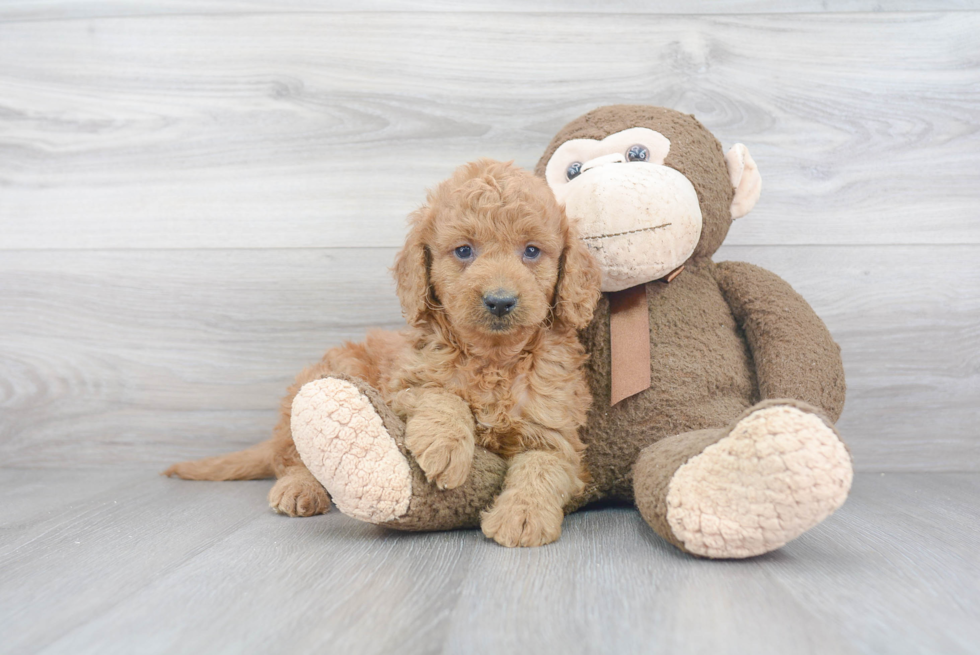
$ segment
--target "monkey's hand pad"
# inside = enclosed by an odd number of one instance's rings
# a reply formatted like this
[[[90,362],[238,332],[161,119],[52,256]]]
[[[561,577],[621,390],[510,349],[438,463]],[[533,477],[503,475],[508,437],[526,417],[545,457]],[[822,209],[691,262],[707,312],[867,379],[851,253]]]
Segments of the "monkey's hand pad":
[[[324,378],[304,384],[292,403],[291,427],[294,443],[305,465],[327,490],[337,507],[345,514],[353,518],[372,523],[383,523],[406,515],[412,495],[412,475],[408,462],[367,397],[348,381],[335,378]]]
[[[782,405],[759,409],[740,420],[726,436],[689,460],[675,472],[669,484],[666,500],[667,520],[671,530],[690,553],[713,558],[741,558],[755,556],[778,548],[817,524],[843,504],[849,492],[853,475],[850,455],[834,430],[816,415],[791,406]]]

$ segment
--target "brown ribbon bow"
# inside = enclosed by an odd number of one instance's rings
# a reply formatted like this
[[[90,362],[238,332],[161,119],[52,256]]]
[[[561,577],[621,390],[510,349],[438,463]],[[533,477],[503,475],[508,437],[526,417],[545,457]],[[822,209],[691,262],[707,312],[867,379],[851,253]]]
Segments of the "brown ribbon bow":
[[[611,388],[610,406],[651,387],[651,359],[648,287],[650,292],[657,293],[680,274],[685,266],[681,266],[656,282],[663,284],[650,285],[642,284],[620,291],[609,293],[610,312]]]

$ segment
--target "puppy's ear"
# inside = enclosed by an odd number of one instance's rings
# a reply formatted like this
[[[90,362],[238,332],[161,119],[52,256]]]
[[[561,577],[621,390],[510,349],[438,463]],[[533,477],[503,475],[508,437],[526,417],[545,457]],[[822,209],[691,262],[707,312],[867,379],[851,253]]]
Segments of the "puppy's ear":
[[[565,237],[564,248],[560,259],[558,280],[556,286],[553,312],[556,324],[562,325],[578,330],[585,328],[591,320],[600,295],[601,269],[579,236],[577,230],[565,216],[562,209],[562,224]]]
[[[429,222],[430,209],[424,205],[410,216],[410,228],[405,245],[396,257],[393,272],[396,282],[396,289],[402,308],[403,314],[409,325],[417,326],[424,322],[432,309],[433,300],[430,285],[429,273],[431,262],[431,255],[425,244],[424,238]]]

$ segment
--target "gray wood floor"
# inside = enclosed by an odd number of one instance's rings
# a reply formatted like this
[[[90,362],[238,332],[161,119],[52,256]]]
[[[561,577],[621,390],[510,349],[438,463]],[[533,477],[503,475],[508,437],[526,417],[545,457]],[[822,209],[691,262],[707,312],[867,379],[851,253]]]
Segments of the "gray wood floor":
[[[474,531],[414,535],[390,532],[333,513],[310,519],[287,519],[264,508],[268,482],[190,483],[160,478],[152,472],[20,470],[0,469],[0,653],[736,653],[891,653],[980,653],[980,473],[866,474],[857,478],[851,500],[826,523],[781,550],[746,562],[699,561],[681,554],[656,537],[632,508],[602,508],[569,516],[559,542],[539,549],[504,549]]]
[[[492,3],[446,0],[174,0],[5,0],[0,12],[0,653],[284,652],[389,653],[980,653],[980,37],[980,2],[973,0],[498,0]],[[268,482],[215,484],[163,480],[154,473],[173,461],[227,451],[265,439],[274,424],[279,396],[296,372],[332,345],[402,321],[386,269],[404,236],[404,218],[432,186],[464,161],[485,155],[532,167],[557,128],[590,108],[616,102],[661,104],[697,115],[725,144],[747,143],[765,179],[762,199],[752,214],[736,223],[717,258],[749,261],[779,273],[810,301],[841,345],[850,389],[840,428],[860,470],[851,500],[826,523],[777,553],[745,562],[700,562],[666,547],[629,508],[608,508],[573,514],[559,543],[529,552],[501,549],[475,532],[416,535],[392,534],[333,514],[308,520],[287,520],[264,509]]]

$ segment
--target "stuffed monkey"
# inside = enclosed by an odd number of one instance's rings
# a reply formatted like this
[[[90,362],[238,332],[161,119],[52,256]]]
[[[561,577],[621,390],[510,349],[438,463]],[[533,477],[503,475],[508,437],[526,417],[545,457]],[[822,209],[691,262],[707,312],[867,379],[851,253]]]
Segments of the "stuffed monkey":
[[[594,402],[581,435],[591,480],[583,495],[569,502],[566,513],[602,498],[635,503],[645,520],[662,537],[687,553],[710,558],[744,558],[775,550],[822,521],[845,501],[852,479],[851,459],[834,426],[844,404],[845,384],[839,349],[808,303],[777,275],[747,263],[711,261],[734,220],[748,213],[759,197],[762,179],[747,149],[739,143],[725,154],[716,138],[691,116],[667,109],[647,106],[613,106],[597,109],[571,122],[552,139],[535,172],[546,179],[603,268],[603,294],[591,323],[580,335],[590,357],[587,367]],[[293,402],[292,429],[296,446],[308,468],[327,489],[340,510],[358,519],[402,530],[441,530],[476,526],[503,484],[507,463],[478,446],[468,480],[457,489],[441,490],[430,484],[403,444],[404,425],[362,381],[327,378],[305,384]]]

